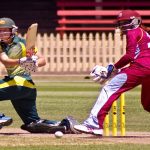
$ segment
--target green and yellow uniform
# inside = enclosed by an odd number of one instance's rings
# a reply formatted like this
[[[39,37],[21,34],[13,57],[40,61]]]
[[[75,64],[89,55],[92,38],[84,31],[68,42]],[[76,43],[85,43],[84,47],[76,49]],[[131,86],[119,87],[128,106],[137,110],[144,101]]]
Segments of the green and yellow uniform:
[[[32,122],[36,121],[40,119],[37,113],[36,106],[36,88],[34,83],[32,80],[31,76],[23,69],[18,65],[14,66],[6,66],[6,68],[8,75],[4,79],[0,80],[0,100],[10,100],[18,114],[22,120],[25,124],[28,124]],[[14,59],[18,59],[22,57],[26,56],[25,41],[25,40],[17,36],[15,36],[11,44],[0,43],[0,53],[5,52],[9,58]]]
[[[6,63],[7,63],[6,69],[8,74],[4,79],[0,80],[0,101],[9,99],[13,105],[16,111],[24,123],[21,127],[21,129],[25,130],[32,133],[55,133],[56,131],[60,131],[65,132],[67,128],[68,125],[65,126],[64,123],[60,126],[58,123],[60,122],[44,119],[40,119],[37,112],[36,107],[36,99],[37,93],[36,88],[33,81],[32,80],[31,76],[22,68],[18,65],[15,66],[11,65],[8,66],[8,64],[14,64],[12,63],[17,61],[15,60],[16,61],[9,60],[9,59],[5,61],[6,56],[2,54],[1,59]],[[7,56],[12,59],[19,59],[25,56],[30,56],[33,52],[33,54],[37,52],[37,48],[33,51],[29,49],[27,53],[25,47],[25,40],[21,38],[16,35],[18,27],[16,26],[14,21],[10,18],[8,18],[2,17],[4,18],[0,18],[0,53],[6,53]],[[0,114],[0,127],[8,125],[12,122],[12,119],[2,114],[1,116]],[[45,60],[41,59],[44,62],[40,65],[44,64]],[[11,44],[6,44],[11,42],[12,40]]]

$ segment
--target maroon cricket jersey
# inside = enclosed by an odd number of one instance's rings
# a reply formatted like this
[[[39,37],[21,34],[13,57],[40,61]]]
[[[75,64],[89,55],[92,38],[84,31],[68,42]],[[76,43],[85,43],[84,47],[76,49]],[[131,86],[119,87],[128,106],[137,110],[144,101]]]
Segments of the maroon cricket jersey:
[[[141,28],[139,27],[137,28],[132,30],[128,30],[126,34],[127,43],[126,48],[126,54],[123,56],[121,58],[115,65],[116,68],[118,69],[123,67],[129,63],[135,63],[140,66],[148,68],[150,68],[150,35],[145,31]]]

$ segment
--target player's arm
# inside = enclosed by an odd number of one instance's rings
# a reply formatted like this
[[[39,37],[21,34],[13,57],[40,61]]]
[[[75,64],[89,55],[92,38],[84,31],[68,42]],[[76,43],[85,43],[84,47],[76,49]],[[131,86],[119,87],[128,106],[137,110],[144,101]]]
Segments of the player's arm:
[[[42,66],[46,65],[46,61],[44,56],[39,53],[36,53],[36,55],[38,58],[36,63],[38,67],[42,67]]]
[[[118,62],[114,64],[115,68],[119,69],[125,66],[133,60],[130,56],[131,55],[125,54],[126,55],[122,56]]]
[[[12,59],[7,56],[5,52],[1,52],[3,53],[0,53],[0,61],[6,66],[18,65],[19,63],[19,59]]]
[[[134,61],[134,58],[136,57],[137,43],[138,39],[139,41],[139,36],[135,36],[136,34],[132,31],[128,31],[126,38],[127,42],[126,50],[126,54],[122,56],[118,62],[114,64],[115,68],[120,69],[133,61]]]
[[[25,61],[27,60],[23,58],[24,59],[12,59],[7,56],[5,52],[1,52],[3,53],[0,53],[0,61],[6,66],[11,66],[20,65],[20,61],[24,62]],[[37,66],[40,67],[44,66],[46,63],[45,58],[40,54],[36,54],[36,55],[38,58],[36,61]]]

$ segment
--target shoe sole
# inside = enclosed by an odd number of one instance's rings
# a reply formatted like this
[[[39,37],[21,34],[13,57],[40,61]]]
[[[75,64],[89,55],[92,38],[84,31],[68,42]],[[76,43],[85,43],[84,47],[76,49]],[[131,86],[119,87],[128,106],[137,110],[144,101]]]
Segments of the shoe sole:
[[[76,130],[82,133],[89,134],[97,136],[102,136],[102,134],[95,134],[92,132],[88,132],[81,130],[75,128],[75,130]]]

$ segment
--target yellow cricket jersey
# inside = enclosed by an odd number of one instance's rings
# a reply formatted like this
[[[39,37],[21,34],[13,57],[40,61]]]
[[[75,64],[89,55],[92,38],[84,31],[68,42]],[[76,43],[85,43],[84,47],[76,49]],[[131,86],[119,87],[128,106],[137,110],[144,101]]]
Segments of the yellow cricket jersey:
[[[25,57],[26,55],[25,41],[26,40],[17,36],[16,35],[13,39],[12,43],[10,44],[6,44],[1,42],[0,44],[1,48],[0,49],[0,53],[3,52],[5,52],[8,56],[9,58],[14,59],[18,59],[22,57]],[[18,65],[14,66],[12,66],[6,67],[7,72],[9,76],[21,75],[26,73],[24,69],[23,69]]]

